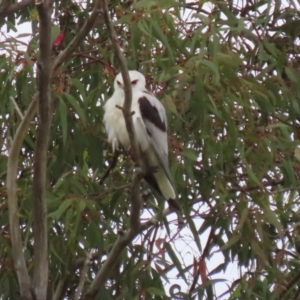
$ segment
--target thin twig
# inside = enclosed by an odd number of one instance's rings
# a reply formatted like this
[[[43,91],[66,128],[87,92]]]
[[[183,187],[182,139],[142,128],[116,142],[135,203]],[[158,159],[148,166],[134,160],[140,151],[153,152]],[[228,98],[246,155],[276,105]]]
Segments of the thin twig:
[[[37,136],[34,153],[33,174],[33,224],[34,246],[34,262],[33,285],[34,293],[37,300],[47,299],[48,273],[48,239],[47,216],[46,189],[46,173],[48,146],[50,132],[50,128],[52,121],[52,102],[50,92],[51,74],[52,76],[51,41],[51,23],[52,1],[48,0],[37,0],[36,5],[39,17],[39,48],[40,52],[38,64],[38,80],[39,102],[39,121],[37,131]]]
[[[11,240],[14,264],[20,288],[20,296],[24,299],[31,299],[30,282],[28,272],[24,255],[20,228],[20,224],[18,208],[17,187],[16,179],[17,181],[18,161],[21,147],[31,121],[37,109],[38,99],[38,93],[33,98],[33,99],[28,108],[22,121],[18,127],[17,131],[12,143],[9,153],[7,167],[7,193],[8,197],[9,219]]]
[[[136,228],[131,228],[124,233],[120,234],[117,240],[114,244],[106,260],[97,274],[95,278],[92,282],[87,292],[82,299],[86,300],[90,300],[94,299],[99,290],[113,271],[115,266],[117,265],[122,255],[124,248],[131,243],[134,238],[139,234],[153,226],[158,224],[158,216],[154,216],[154,217],[150,219]],[[174,212],[168,208],[163,211],[162,218]],[[135,180],[137,181],[143,174],[137,174]],[[135,217],[137,215],[133,214]]]
[[[77,34],[68,45],[56,58],[54,62],[54,66],[53,68],[54,72],[56,72],[62,64],[64,62],[71,57],[71,56],[76,49],[82,42],[87,35],[93,27],[98,16],[101,8],[101,2],[100,0],[96,0],[95,3],[94,7],[91,13],[91,14]]]
[[[120,260],[122,253],[126,246],[130,244],[135,237],[139,234],[141,226],[140,225],[140,215],[141,203],[139,190],[140,182],[144,175],[142,170],[136,174],[132,184],[130,198],[131,200],[130,229],[123,234],[119,236],[114,245],[105,262],[96,275],[83,299],[93,299],[112,272]],[[126,127],[130,140],[131,147],[133,152],[133,156],[136,161],[140,162],[138,149],[134,135],[131,110],[132,96],[132,90],[126,60],[120,48],[116,34],[110,18],[107,2],[106,0],[102,0],[102,9],[106,25],[110,35],[111,41],[120,64],[121,71],[124,83],[124,88],[125,98],[122,110],[124,116]]]
[[[131,197],[131,205],[130,220],[132,235],[135,236],[138,234],[138,231],[140,227],[140,214],[141,210],[142,202],[140,195],[140,183],[142,179],[143,179],[145,174],[141,171],[139,171],[135,176],[132,185],[130,197]]]
[[[84,263],[81,271],[79,283],[75,294],[74,296],[74,300],[79,300],[83,290],[84,285],[89,268],[88,269],[90,260],[91,262],[92,256],[92,251],[88,252],[84,261]]]
[[[22,0],[24,1],[13,3],[10,2],[12,1],[4,1],[1,3],[0,10],[0,25],[2,25],[3,24],[5,20],[4,19],[8,16],[34,3],[34,0]]]
[[[284,288],[284,289],[279,295],[278,299],[284,299],[286,294],[288,294],[289,293],[291,288],[298,282],[299,282],[300,278],[300,272],[298,272],[286,285]],[[293,299],[297,299],[296,297]]]
[[[209,250],[210,250],[213,239],[215,232],[215,227],[211,227],[210,233],[205,247],[201,256],[198,263],[198,268],[195,275],[192,283],[189,290],[189,295],[191,296],[193,292],[194,291],[200,275],[201,275],[201,269],[202,265],[201,261],[205,261],[206,257],[207,259],[209,255]],[[204,282],[201,283],[205,286],[206,283]],[[205,276],[207,275],[206,273]]]
[[[57,286],[54,294],[52,298],[52,300],[57,300],[64,299],[65,295],[67,291],[69,282],[72,280],[77,270],[83,266],[86,260],[86,257],[80,257],[69,267],[65,275],[60,281]],[[99,259],[99,255],[100,256],[98,251],[94,251],[90,256],[90,261],[94,260]],[[106,255],[106,251],[102,251],[101,255]]]
[[[22,241],[19,225],[20,224],[19,220],[17,196],[17,186],[16,181],[17,177],[18,161],[20,149],[30,123],[36,111],[38,102],[38,94],[36,94],[33,99],[20,125],[19,126],[12,144],[8,160],[7,183],[10,229],[13,257],[15,267],[20,287],[20,295],[22,299],[32,299],[30,291],[30,282],[23,252]],[[73,52],[83,40],[93,26],[99,13],[100,7],[100,2],[99,0],[95,2],[94,9],[82,28],[66,48],[55,60],[53,70],[57,70],[62,64],[66,60],[71,56]],[[3,19],[8,15],[17,11],[33,3],[33,0],[23,0],[22,2],[0,7],[0,15]],[[45,280],[45,276],[39,279],[37,273],[42,271],[43,275],[47,273],[46,269],[42,270],[42,266],[35,263],[35,268],[38,268],[40,271],[35,271],[35,282],[46,282],[42,292],[42,295],[47,288],[47,281]],[[47,44],[49,43],[48,38],[44,45],[47,53],[46,57],[48,57],[48,50],[52,48]],[[41,16],[40,19],[41,23],[48,22],[48,18],[46,15],[46,22]],[[45,241],[45,234],[43,238],[36,236],[41,241]],[[43,72],[45,75],[45,66],[38,65],[43,68],[42,74]],[[37,7],[43,6],[45,5],[42,1]],[[50,78],[52,74],[52,70],[48,70]],[[41,97],[48,97],[50,96],[44,93]],[[40,253],[44,252],[44,259],[46,253],[40,248]],[[45,37],[40,31],[40,36],[43,36],[43,41]],[[47,263],[47,258],[42,260]],[[47,113],[43,108],[42,110],[45,114]],[[41,30],[48,28],[48,26],[44,27]],[[46,52],[41,50],[41,54]],[[45,232],[45,227],[44,229],[40,232]],[[38,152],[42,149],[38,149],[36,151]],[[36,256],[35,254],[35,259],[39,260]],[[43,12],[39,12],[39,14],[43,14]],[[43,60],[41,56],[40,62]],[[45,295],[42,299],[46,299]],[[45,216],[45,211],[42,212]],[[46,163],[46,157],[44,163]],[[44,87],[46,86],[44,82]],[[40,191],[35,192],[40,193]]]
[[[115,266],[117,265],[122,255],[124,248],[133,240],[135,236],[132,236],[131,230],[128,231],[120,235],[114,244],[112,249],[109,254],[106,260],[97,274],[95,278],[92,282],[88,290],[83,299],[86,300],[94,299],[99,290],[113,271]]]
[[[141,201],[139,195],[139,186],[140,182],[144,175],[140,172],[135,177],[133,182],[130,196],[132,201],[130,218],[131,228],[124,233],[120,234],[118,238],[114,244],[105,262],[100,269],[91,284],[86,294],[83,299],[88,300],[93,299],[107,279],[113,271],[116,265],[118,264],[124,250],[140,232],[140,215]]]
[[[131,106],[132,102],[132,90],[131,83],[128,71],[127,64],[125,57],[121,50],[119,45],[117,36],[111,21],[108,8],[107,0],[102,0],[102,9],[104,17],[105,23],[109,32],[111,41],[113,46],[114,50],[119,62],[124,83],[124,89],[125,97],[123,106],[122,110],[125,121],[127,131],[129,136],[131,148],[132,148],[133,158],[137,161],[139,166],[141,167],[141,171],[136,175],[134,180],[132,184],[131,199],[131,224],[132,236],[136,233],[140,225],[140,216],[141,202],[139,192],[139,185],[144,175],[143,172],[143,165],[139,156],[139,152],[137,143],[135,138],[133,125],[132,118]]]
[[[117,150],[114,154],[114,155],[109,165],[104,174],[101,178],[99,182],[99,184],[103,184],[103,183],[107,177],[108,177],[110,173],[115,167],[118,160],[118,158],[120,154],[119,150],[118,152]]]
[[[67,290],[69,282],[73,278],[74,274],[71,269],[70,271],[72,272],[66,272],[66,273],[60,280],[56,287],[55,291],[53,295],[52,300],[57,300],[64,299],[64,296]]]
[[[104,192],[100,194],[90,194],[89,197],[90,197],[95,201],[99,201],[103,200],[106,196],[113,192],[121,190],[125,190],[129,188],[132,185],[130,184],[126,184],[119,186],[111,188],[112,189],[107,190]]]
[[[284,180],[282,179],[278,180],[276,180],[268,182],[265,182],[258,186],[252,186],[236,187],[229,189],[229,193],[233,193],[238,192],[246,193],[251,191],[256,190],[263,188],[271,187],[281,185],[284,183]]]
[[[113,26],[111,20],[109,13],[107,1],[106,0],[102,0],[102,6],[105,23],[109,32],[112,44],[117,58],[119,62],[122,76],[123,77],[125,98],[122,110],[124,116],[126,127],[129,137],[133,153],[133,156],[136,161],[140,161],[139,159],[138,148],[135,141],[132,120],[131,116],[132,90],[131,83],[128,71],[127,63],[125,57],[120,48],[117,36]]]
[[[14,97],[10,97],[11,100],[14,106],[16,111],[17,111],[18,114],[22,121],[24,117],[19,107],[15,101]]]
[[[155,226],[155,228],[151,241],[150,240],[150,235],[149,238],[149,246],[147,258],[149,265],[152,263],[152,256],[154,252],[153,250],[155,241],[156,241],[157,237],[157,235],[159,227],[157,226]],[[152,231],[149,230],[150,234]]]

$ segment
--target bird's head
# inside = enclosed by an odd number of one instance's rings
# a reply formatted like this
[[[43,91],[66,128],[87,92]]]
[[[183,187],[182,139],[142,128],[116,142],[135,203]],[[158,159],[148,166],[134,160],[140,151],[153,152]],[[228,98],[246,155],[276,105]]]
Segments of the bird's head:
[[[144,90],[145,89],[146,81],[144,75],[139,72],[135,70],[130,70],[129,73],[132,89]],[[123,91],[124,87],[124,83],[123,78],[121,73],[119,73],[116,77],[114,82],[114,86],[115,90],[122,89]]]

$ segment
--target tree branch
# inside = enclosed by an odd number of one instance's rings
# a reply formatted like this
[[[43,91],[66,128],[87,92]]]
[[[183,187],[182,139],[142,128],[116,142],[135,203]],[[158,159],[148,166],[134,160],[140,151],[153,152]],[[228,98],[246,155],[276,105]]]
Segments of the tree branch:
[[[104,174],[101,178],[99,182],[99,184],[103,184],[105,180],[109,175],[110,173],[115,167],[117,163],[119,155],[120,155],[120,152],[118,151],[117,150],[114,154],[114,155],[109,165]]]
[[[33,287],[36,287],[35,292],[37,299],[46,299],[46,294],[48,277],[47,248],[47,239],[46,208],[44,198],[46,173],[47,149],[51,119],[51,105],[49,89],[49,84],[52,72],[58,69],[64,61],[68,59],[86,36],[93,26],[100,10],[100,0],[95,1],[94,9],[82,28],[66,48],[56,59],[52,70],[51,67],[51,44],[50,38],[51,22],[48,12],[49,5],[47,0],[44,2],[38,2],[36,3],[40,19],[40,37],[44,37],[40,41],[40,59],[38,64],[40,101],[40,122],[39,126],[35,152],[34,173],[34,185],[33,189],[34,197],[34,212],[35,228],[39,225],[39,230],[34,230],[35,247]],[[18,161],[20,149],[30,123],[36,111],[38,102],[38,94],[36,94],[19,126],[12,144],[8,159],[7,172],[7,185],[8,195],[9,217],[12,247],[14,263],[20,287],[20,296],[25,299],[32,299],[30,291],[30,282],[23,252],[21,233],[19,226],[20,222],[18,212],[17,189],[16,178],[17,180]],[[31,0],[24,0],[20,3],[0,5],[0,15],[2,18],[35,2]],[[40,216],[37,212],[41,212]],[[38,220],[42,220],[41,224]],[[38,245],[42,246],[40,249]]]
[[[117,58],[119,62],[122,76],[123,77],[125,98],[122,110],[124,116],[126,127],[129,137],[133,153],[133,157],[140,163],[139,157],[138,150],[134,136],[134,131],[132,121],[131,102],[132,104],[132,90],[131,83],[128,71],[127,63],[125,57],[120,48],[117,36],[115,31],[109,14],[107,2],[106,0],[102,0],[102,6],[103,14],[106,25],[109,32],[111,41]]]
[[[131,230],[127,231],[127,232],[120,234],[106,260],[100,269],[95,278],[92,282],[88,290],[83,299],[86,300],[90,300],[94,299],[99,290],[113,271],[115,266],[116,266],[120,259],[124,249],[133,239]]]
[[[33,223],[34,245],[34,263],[33,286],[34,293],[37,300],[47,299],[48,271],[48,236],[47,219],[46,186],[46,172],[48,145],[50,133],[50,128],[52,120],[52,102],[50,92],[50,87],[52,71],[52,66],[51,51],[52,47],[51,42],[51,19],[52,5],[50,0],[36,0],[36,6],[39,17],[39,45],[40,55],[38,63],[38,80],[39,102],[39,121],[37,131],[37,136],[34,154],[33,189]]]
[[[17,131],[12,143],[9,153],[7,167],[7,191],[8,199],[9,219],[11,240],[14,264],[20,288],[20,295],[22,299],[32,299],[30,289],[30,281],[24,255],[20,227],[20,223],[18,209],[17,187],[16,178],[17,180],[18,163],[19,155],[23,141],[26,135],[28,128],[37,108],[38,98],[38,94],[36,94],[29,106],[22,121],[18,127]]]
[[[119,261],[124,250],[140,232],[140,218],[141,202],[139,190],[140,186],[140,182],[144,176],[142,169],[141,171],[136,174],[132,184],[130,196],[131,201],[130,228],[129,230],[119,236],[114,245],[105,262],[98,272],[95,278],[92,282],[87,292],[84,297],[84,299],[93,299],[101,287],[105,282]],[[110,18],[107,2],[106,0],[102,0],[102,8],[105,22],[110,35],[111,41],[117,57],[119,61],[124,84],[124,88],[125,98],[122,110],[124,117],[127,131],[129,136],[134,158],[139,162],[140,162],[138,149],[134,134],[134,129],[133,129],[131,108],[132,98],[132,89],[127,66],[126,60],[120,48],[116,34]],[[140,164],[141,168],[144,167]]]
[[[112,23],[109,13],[108,7],[107,0],[102,0],[102,9],[104,17],[105,22],[110,35],[110,37],[114,50],[119,62],[124,83],[124,89],[125,97],[123,106],[122,110],[125,121],[126,127],[129,137],[134,159],[137,161],[141,169],[136,175],[133,181],[132,185],[130,198],[131,200],[131,211],[130,218],[131,228],[128,234],[127,244],[125,241],[124,243],[124,247],[137,235],[140,227],[140,218],[141,202],[139,190],[140,182],[144,176],[144,169],[143,165],[139,156],[139,152],[137,143],[135,138],[132,117],[131,105],[132,103],[132,90],[131,83],[128,71],[127,64],[125,57],[121,50],[119,45],[117,36]]]
[[[142,179],[143,179],[145,174],[141,171],[139,171],[135,176],[135,177],[132,183],[131,194],[130,196],[131,202],[130,222],[132,234],[133,238],[134,237],[139,233],[140,223],[140,217],[141,207],[142,201],[140,197],[140,183]]]
[[[1,3],[0,8],[0,26],[4,24],[4,18],[5,18],[11,14],[12,14],[18,11],[19,10],[23,9],[31,4],[35,3],[34,2],[33,0],[23,0],[23,1],[15,3],[11,3],[11,1],[5,1]]]
[[[141,201],[139,195],[139,186],[140,182],[143,177],[143,173],[139,172],[136,175],[133,181],[130,195],[131,201],[131,211],[130,218],[131,228],[127,231],[125,233],[121,233],[116,241],[113,246],[106,260],[96,275],[83,299],[86,300],[94,299],[99,290],[113,271],[115,267],[118,263],[122,255],[123,251],[141,231],[140,230],[140,217]]]
[[[99,15],[99,14],[101,7],[101,1],[99,0],[95,0],[95,4],[90,16],[89,17],[86,21],[81,29],[78,33],[68,45],[56,58],[54,62],[54,66],[53,68],[54,72],[58,70],[58,69],[62,64],[64,62],[71,57],[72,54],[81,43],[93,27],[96,20]]]
[[[121,190],[124,190],[125,193],[127,188],[128,189],[131,185],[129,182],[129,184],[125,184],[120,186],[114,187],[110,189],[106,189],[106,191],[100,194],[90,194],[89,197],[93,197],[91,198],[95,201],[99,201],[103,200],[106,196],[113,192]]]
[[[68,286],[69,283],[73,278],[77,270],[82,267],[86,261],[86,257],[80,257],[75,261],[73,265],[69,266],[69,267],[65,275],[60,281],[57,286],[54,294],[52,298],[52,300],[58,300],[63,299],[66,293]],[[92,261],[99,258],[99,254],[97,250],[96,252],[90,253],[90,260],[88,261]],[[102,252],[102,256],[103,255],[107,254],[104,252]]]
[[[40,21],[40,40],[40,59],[38,65],[39,78],[40,110],[40,120],[34,158],[34,182],[33,187],[34,209],[34,222],[39,230],[34,230],[35,247],[34,266],[35,268],[33,282],[37,299],[45,299],[46,295],[48,276],[48,266],[47,231],[45,194],[47,149],[52,115],[51,112],[51,103],[49,87],[52,74],[51,61],[51,29],[50,8],[48,0],[36,3]],[[8,161],[7,183],[11,234],[14,262],[20,286],[21,297],[25,299],[31,299],[30,288],[30,283],[22,248],[22,244],[21,233],[19,227],[19,223],[17,196],[17,186],[16,181],[19,152],[30,122],[33,117],[37,107],[38,98],[36,94],[25,116],[18,129],[12,145]],[[96,1],[91,15],[85,23],[83,27],[66,48],[56,59],[54,65],[54,70],[58,69],[64,61],[70,57],[72,53],[78,46],[93,26],[100,9],[100,1]],[[24,1],[6,6],[1,5],[0,12],[1,16],[7,15],[25,7],[34,2],[31,0],[24,0]]]
[[[300,272],[296,274],[286,285],[279,295],[279,298],[277,299],[284,299],[287,294],[289,293],[291,288],[298,282],[299,282],[300,278]],[[298,293],[296,293],[294,299],[297,299]]]
[[[118,263],[121,257],[123,251],[126,246],[139,234],[153,226],[158,225],[158,215],[156,215],[143,224],[140,224],[140,219],[138,215],[138,224],[135,224],[135,221],[132,219],[137,217],[136,212],[138,211],[131,211],[131,224],[138,227],[132,227],[124,233],[120,234],[117,240],[113,246],[106,260],[94,279],[91,284],[87,292],[82,299],[86,300],[90,300],[94,299],[97,293],[101,287],[114,270],[114,268]],[[142,173],[138,173],[135,178],[132,188],[132,193],[138,192],[137,187],[143,175]],[[168,208],[163,211],[162,216],[164,218],[170,214],[175,212],[169,208]]]
[[[11,96],[10,98],[12,103],[13,103],[14,107],[20,118],[22,120],[24,117],[21,111],[14,98],[14,97]]]
[[[92,257],[92,253],[91,250],[88,254],[87,252],[86,258],[85,258],[83,266],[81,271],[79,283],[75,294],[74,296],[74,300],[79,300],[83,290],[85,279],[86,281],[86,276],[88,272],[89,262],[91,261]]]

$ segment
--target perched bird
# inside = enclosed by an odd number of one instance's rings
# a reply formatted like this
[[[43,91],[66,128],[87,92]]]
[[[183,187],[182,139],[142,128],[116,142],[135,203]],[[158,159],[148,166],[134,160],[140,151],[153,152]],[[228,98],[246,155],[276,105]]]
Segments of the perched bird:
[[[182,210],[176,200],[176,193],[171,178],[168,161],[167,121],[164,107],[158,99],[150,92],[146,88],[146,81],[144,75],[137,71],[133,70],[129,72],[132,89],[132,100],[131,111],[133,112],[132,119],[135,138],[138,145],[140,160],[141,158],[146,173],[145,180],[168,201],[170,206],[176,210]],[[120,72],[116,77],[114,83],[114,92],[112,96],[106,103],[104,107],[105,110],[104,119],[105,126],[109,141],[112,145],[113,151],[118,148],[120,144],[126,148],[130,146],[130,142],[124,119],[122,110],[119,108],[123,106],[125,97],[123,77]]]

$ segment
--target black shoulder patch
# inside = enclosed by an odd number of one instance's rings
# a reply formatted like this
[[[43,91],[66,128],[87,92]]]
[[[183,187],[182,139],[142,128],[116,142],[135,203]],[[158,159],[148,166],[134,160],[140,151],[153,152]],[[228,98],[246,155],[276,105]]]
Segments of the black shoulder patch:
[[[156,107],[152,106],[148,99],[146,97],[142,97],[137,101],[139,101],[139,105],[142,117],[145,119],[149,120],[152,123],[158,128],[163,131],[166,131],[166,125],[161,119]]]

